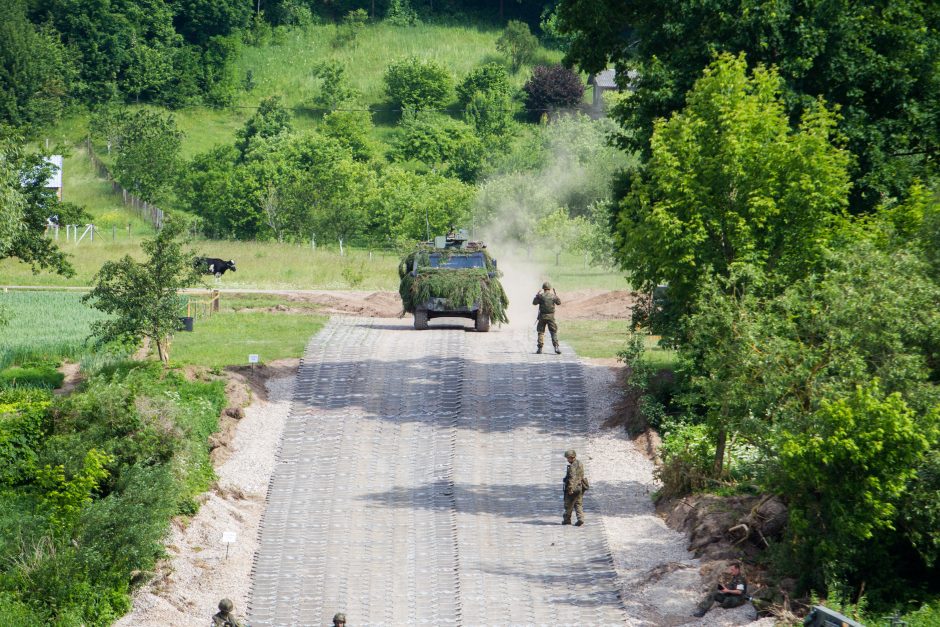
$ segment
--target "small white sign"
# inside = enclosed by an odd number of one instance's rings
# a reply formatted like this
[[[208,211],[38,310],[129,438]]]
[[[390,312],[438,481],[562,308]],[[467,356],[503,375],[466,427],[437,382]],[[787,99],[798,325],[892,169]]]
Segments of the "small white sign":
[[[259,355],[257,354],[249,354],[248,357],[248,362],[252,364],[260,362],[259,361]]]
[[[232,531],[225,531],[222,535],[222,542],[227,544],[231,544],[235,543],[237,537],[236,532]]]

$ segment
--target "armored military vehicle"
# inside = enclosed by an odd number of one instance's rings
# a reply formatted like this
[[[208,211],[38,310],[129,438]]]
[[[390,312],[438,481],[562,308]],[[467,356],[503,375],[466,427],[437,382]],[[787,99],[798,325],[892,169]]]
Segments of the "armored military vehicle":
[[[482,242],[470,241],[466,231],[460,230],[421,244],[412,252],[402,259],[399,266],[400,292],[405,312],[414,314],[414,328],[420,330],[427,329],[429,320],[441,317],[460,317],[473,319],[476,331],[487,332],[492,322],[509,322],[506,313],[508,298],[499,280],[496,260],[492,258]]]

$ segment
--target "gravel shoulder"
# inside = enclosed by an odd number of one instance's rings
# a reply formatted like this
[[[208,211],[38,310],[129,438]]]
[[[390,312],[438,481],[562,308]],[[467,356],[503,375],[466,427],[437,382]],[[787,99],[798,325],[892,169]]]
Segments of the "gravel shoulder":
[[[247,607],[252,565],[258,542],[258,531],[277,448],[290,407],[295,380],[293,374],[267,380],[265,399],[256,394],[250,406],[245,409],[245,417],[238,422],[233,441],[229,445],[233,452],[217,469],[218,480],[214,489],[207,493],[198,513],[186,523],[175,521],[166,542],[168,559],[159,566],[157,576],[135,593],[132,611],[114,624],[118,627],[158,627],[208,624],[221,598],[233,599],[238,615],[243,616]],[[223,532],[235,532],[236,540],[226,548],[222,541]]]
[[[749,625],[757,627],[771,627],[774,623],[772,617],[758,620],[751,604],[732,610],[714,609],[701,619],[690,617],[704,593],[700,562],[686,550],[687,541],[685,536],[667,527],[665,522],[656,515],[652,499],[657,486],[653,476],[653,464],[626,435],[622,428],[602,428],[622,393],[618,383],[619,368],[611,365],[611,360],[583,360],[587,388],[589,433],[586,448],[582,455],[593,487],[586,497],[585,508],[596,508],[601,516],[617,574],[620,580],[622,597],[633,626],[659,626],[694,625],[722,627]]]

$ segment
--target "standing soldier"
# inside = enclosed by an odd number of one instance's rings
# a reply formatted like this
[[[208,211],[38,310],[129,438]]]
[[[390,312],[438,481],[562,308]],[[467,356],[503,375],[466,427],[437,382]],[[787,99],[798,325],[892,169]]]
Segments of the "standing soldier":
[[[542,286],[542,292],[537,293],[533,301],[533,305],[537,305],[539,308],[537,327],[538,336],[536,353],[542,353],[544,342],[544,334],[546,325],[550,332],[555,354],[561,354],[557,333],[558,329],[554,316],[556,305],[560,305],[561,301],[556,292],[552,288],[549,282],[544,282]]]
[[[583,498],[583,492],[587,490],[589,485],[585,475],[583,464],[576,458],[576,450],[570,449],[564,453],[569,465],[564,480],[564,502],[565,510],[562,525],[571,525],[572,510],[576,511],[577,517],[576,527],[584,525]]]
[[[234,613],[234,605],[231,599],[225,598],[219,602],[218,607],[219,611],[212,618],[212,627],[241,627],[241,623],[237,619]]]

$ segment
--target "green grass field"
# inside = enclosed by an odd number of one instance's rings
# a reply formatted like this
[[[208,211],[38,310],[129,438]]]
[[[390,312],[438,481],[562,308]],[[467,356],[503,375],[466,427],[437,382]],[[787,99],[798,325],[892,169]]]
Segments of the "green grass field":
[[[627,320],[574,320],[560,323],[559,333],[562,340],[568,342],[581,357],[596,358],[616,358],[619,352],[627,348],[631,323]],[[646,349],[645,358],[651,363],[665,368],[674,366],[676,352],[658,347],[658,336],[645,336]]]
[[[196,320],[193,333],[182,332],[175,335],[171,350],[171,361],[173,365],[192,364],[215,368],[248,364],[248,354],[257,354],[262,363],[278,359],[301,357],[310,337],[320,330],[328,318],[320,315],[284,314],[253,312],[228,312],[224,311],[208,318]]]
[[[0,369],[12,363],[23,364],[31,361],[58,360],[63,357],[77,360],[92,351],[87,341],[93,322],[104,318],[104,314],[80,303],[81,293],[12,291],[0,292],[0,306],[7,311],[9,323],[0,327]]]

